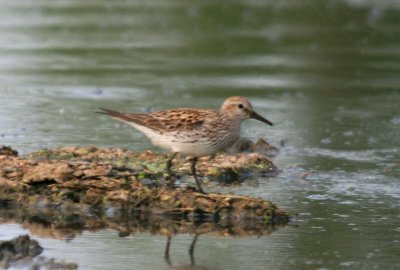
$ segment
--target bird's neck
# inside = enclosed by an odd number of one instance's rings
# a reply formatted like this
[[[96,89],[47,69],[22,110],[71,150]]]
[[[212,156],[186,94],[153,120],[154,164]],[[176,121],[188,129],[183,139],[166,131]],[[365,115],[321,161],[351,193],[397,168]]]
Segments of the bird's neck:
[[[238,118],[233,115],[227,114],[223,114],[222,113],[221,118],[223,118],[223,121],[229,122],[229,125],[230,129],[236,133],[240,133],[240,130],[242,119]]]

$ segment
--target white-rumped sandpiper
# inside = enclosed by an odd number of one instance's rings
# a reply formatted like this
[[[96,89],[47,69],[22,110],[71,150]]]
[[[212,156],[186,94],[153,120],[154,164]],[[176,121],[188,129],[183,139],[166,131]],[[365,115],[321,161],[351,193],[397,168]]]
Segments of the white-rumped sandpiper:
[[[251,104],[245,97],[234,96],[228,98],[222,105],[219,111],[210,109],[179,108],[148,113],[125,113],[103,108],[100,113],[108,115],[117,120],[124,122],[145,134],[151,141],[155,145],[165,149],[173,153],[167,162],[167,169],[169,176],[171,189],[174,187],[174,181],[171,175],[171,169],[172,161],[177,153],[192,157],[191,171],[199,191],[204,192],[196,175],[196,162],[198,157],[211,155],[228,147],[233,145],[240,136],[240,127],[243,120],[252,118],[271,125],[272,123],[254,111]]]

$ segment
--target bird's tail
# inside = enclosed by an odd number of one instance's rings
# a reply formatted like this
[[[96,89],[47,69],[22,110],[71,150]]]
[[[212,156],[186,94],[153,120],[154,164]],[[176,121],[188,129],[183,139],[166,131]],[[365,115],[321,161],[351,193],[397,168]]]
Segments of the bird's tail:
[[[99,108],[100,111],[95,111],[95,113],[103,114],[108,115],[114,117],[120,118],[124,116],[124,113],[123,113],[109,109],[105,108]]]
[[[128,123],[129,124],[134,123],[138,124],[143,125],[146,117],[146,114],[129,113],[125,113],[116,111],[109,109],[103,108],[99,108],[100,111],[96,111],[95,113],[97,113],[107,115],[111,117],[116,120]]]

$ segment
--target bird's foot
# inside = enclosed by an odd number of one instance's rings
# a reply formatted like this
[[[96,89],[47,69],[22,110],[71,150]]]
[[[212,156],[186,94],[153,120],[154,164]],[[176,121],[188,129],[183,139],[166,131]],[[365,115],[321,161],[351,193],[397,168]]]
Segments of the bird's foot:
[[[164,176],[164,181],[163,188],[171,190],[174,190],[175,188],[175,182],[173,176],[170,174],[166,176]]]

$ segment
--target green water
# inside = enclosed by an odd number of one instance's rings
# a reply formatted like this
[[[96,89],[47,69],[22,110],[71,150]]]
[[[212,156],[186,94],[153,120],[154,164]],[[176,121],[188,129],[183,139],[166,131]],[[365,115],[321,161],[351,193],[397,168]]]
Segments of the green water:
[[[236,95],[248,96],[257,112],[276,124],[271,128],[250,120],[243,124],[242,136],[254,139],[261,137],[276,145],[283,141],[285,145],[274,161],[282,172],[277,177],[259,179],[239,186],[219,188],[221,192],[232,192],[270,199],[286,210],[299,214],[295,222],[267,237],[225,238],[210,235],[199,236],[195,252],[196,264],[213,269],[400,269],[400,215],[400,91],[400,3],[396,1],[349,0],[313,1],[177,1],[97,1],[3,0],[0,10],[0,145],[10,145],[24,153],[46,147],[73,145],[123,146],[135,150],[153,149],[146,138],[134,130],[93,113],[99,106],[128,111],[146,111],[177,107],[201,107],[218,108],[226,97]],[[97,232],[86,232],[67,242],[33,235],[45,248],[44,255],[76,262],[83,269],[168,269],[163,257],[165,237],[143,233],[120,239],[116,231],[105,230]],[[171,255],[174,266],[190,263],[187,253],[193,236],[179,235],[172,240]],[[25,230],[19,224],[1,224],[0,239],[10,239]]]

